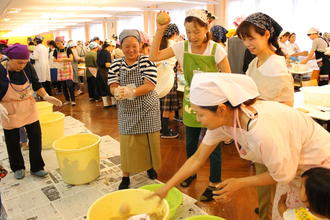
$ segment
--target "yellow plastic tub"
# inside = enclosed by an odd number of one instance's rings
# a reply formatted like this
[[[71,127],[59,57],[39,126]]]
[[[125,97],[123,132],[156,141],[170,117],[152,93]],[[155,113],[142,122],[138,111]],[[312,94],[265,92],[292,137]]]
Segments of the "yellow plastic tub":
[[[39,114],[39,115],[52,113],[53,111],[53,104],[50,103],[45,101],[40,101],[42,102],[36,102],[37,110]]]
[[[185,220],[226,220],[220,217],[208,215],[201,215],[199,216],[195,216],[184,219]]]
[[[47,149],[51,148],[53,143],[55,140],[64,136],[64,119],[65,115],[63,113],[57,112],[53,112],[51,113],[39,115],[40,125],[41,125],[42,137],[42,147],[43,149]]]
[[[124,216],[118,212],[124,206],[129,207],[129,216],[133,215],[157,213],[157,218],[150,218],[153,220],[155,219],[160,220],[169,220],[169,206],[166,200],[164,200],[159,204],[159,197],[152,197],[151,199],[145,200],[145,198],[153,194],[151,191],[143,189],[127,189],[113,192],[102,197],[95,201],[90,207],[87,214],[87,220],[127,220],[128,216]]]
[[[97,178],[100,174],[99,159],[99,144],[101,139],[98,135],[92,134],[77,134],[68,136],[61,138],[57,140],[53,143],[53,148],[55,149],[60,170],[63,181],[69,184],[77,185],[84,184],[91,182]]]

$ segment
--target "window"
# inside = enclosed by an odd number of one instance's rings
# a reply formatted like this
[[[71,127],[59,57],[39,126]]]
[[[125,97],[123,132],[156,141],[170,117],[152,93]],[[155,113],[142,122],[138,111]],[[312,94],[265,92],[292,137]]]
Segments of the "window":
[[[324,0],[316,0],[312,1],[308,0],[279,0],[273,1],[251,0],[228,0],[228,28],[234,28],[233,21],[236,16],[247,16],[250,14],[257,12],[262,12],[269,15],[279,23],[282,27],[284,29],[290,32],[295,32],[297,36],[297,44],[300,46],[301,50],[310,50],[312,42],[306,35],[307,32],[310,27],[317,27],[322,32],[329,32],[330,30],[327,17],[326,16],[330,7],[330,1]]]
[[[80,27],[72,29],[72,40],[76,41],[75,42],[80,40],[81,41],[85,42],[86,41],[85,36],[85,28],[83,27]]]
[[[90,27],[90,35],[91,39],[87,39],[90,40],[95,37],[96,37],[96,36],[100,38],[100,40],[103,40],[104,36],[104,34],[103,25],[98,23],[99,24],[91,24]]]
[[[123,18],[119,20],[118,19],[117,26],[117,35],[119,36],[120,33],[125,29],[136,29],[140,31],[144,31],[144,20],[143,16],[135,16],[133,17],[127,18]]]

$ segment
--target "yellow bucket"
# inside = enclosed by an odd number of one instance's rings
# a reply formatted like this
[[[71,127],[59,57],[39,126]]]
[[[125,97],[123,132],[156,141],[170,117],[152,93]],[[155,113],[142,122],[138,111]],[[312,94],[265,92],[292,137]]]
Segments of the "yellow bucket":
[[[53,112],[51,113],[39,115],[39,119],[41,127],[42,135],[42,145],[43,149],[47,149],[51,148],[53,143],[55,140],[64,136],[64,119],[65,115],[63,113],[57,112]]]
[[[45,101],[40,101],[42,102],[36,102],[37,110],[39,114],[39,115],[52,113],[53,111],[53,104],[50,103]]]
[[[81,184],[85,184],[90,182],[94,180],[100,175],[99,158],[99,144],[101,139],[98,135],[92,134],[76,134],[74,135],[68,136],[61,138],[57,140],[53,143],[53,148],[55,149],[59,166],[63,181],[69,184],[77,185]]]
[[[113,192],[102,197],[95,201],[90,207],[87,214],[87,220],[110,220],[114,219],[119,220],[125,220],[129,217],[123,215],[118,212],[124,205],[129,208],[129,215],[147,214],[156,213],[159,218],[152,218],[150,219],[169,220],[169,206],[165,198],[159,205],[159,198],[155,197],[145,200],[145,198],[153,194],[151,191],[143,189],[127,189]]]

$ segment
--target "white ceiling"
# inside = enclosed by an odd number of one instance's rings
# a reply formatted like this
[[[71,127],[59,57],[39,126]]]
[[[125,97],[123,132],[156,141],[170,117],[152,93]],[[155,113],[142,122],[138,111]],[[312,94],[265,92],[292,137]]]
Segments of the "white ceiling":
[[[1,0],[0,9],[1,16],[0,19],[0,30],[20,31],[21,32],[27,31],[34,32],[38,31],[45,32],[55,30],[59,30],[64,28],[81,26],[85,23],[96,23],[104,20],[123,19],[133,16],[142,15],[144,10],[161,10],[159,9],[172,10],[178,8],[186,8],[199,6],[203,6],[206,4],[217,4],[217,0],[146,0]]]

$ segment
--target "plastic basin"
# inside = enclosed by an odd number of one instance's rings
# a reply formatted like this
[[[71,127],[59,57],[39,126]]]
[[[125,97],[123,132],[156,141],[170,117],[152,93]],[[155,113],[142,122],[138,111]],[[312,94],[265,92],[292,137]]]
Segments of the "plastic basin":
[[[61,175],[64,182],[75,185],[85,184],[91,182],[97,178],[100,174],[100,170],[99,163],[100,165],[99,152],[99,144],[101,139],[98,135],[92,134],[76,134],[69,136],[63,137],[57,140],[53,143],[53,147],[56,153]]]
[[[198,215],[200,216],[195,216],[184,219],[186,220],[225,220],[225,219],[220,217],[208,215]]]
[[[127,219],[120,214],[119,211],[123,204],[127,205],[130,209],[130,214],[133,215],[144,214],[148,214],[157,212],[160,220],[169,220],[169,206],[166,200],[163,200],[159,205],[159,197],[154,197],[146,200],[145,198],[153,194],[151,191],[143,189],[127,189],[113,192],[102,197],[95,201],[90,207],[87,214],[87,219],[90,220],[115,220],[113,219],[122,220]]]
[[[51,112],[51,113],[39,115],[39,119],[41,127],[42,135],[42,147],[43,149],[47,149],[51,148],[53,143],[55,140],[64,136],[64,119],[65,115],[63,113],[57,112]]]
[[[39,115],[52,113],[53,111],[53,104],[50,103],[45,101],[40,101],[42,102],[36,102],[37,110]]]
[[[182,192],[177,189],[178,188],[173,187],[168,193],[165,199],[166,199],[169,205],[170,211],[170,218],[173,218],[175,215],[177,209],[182,203],[183,199]],[[156,190],[164,185],[165,184],[149,184],[151,185],[147,185],[140,187],[140,189],[144,189],[152,191],[156,191]]]

